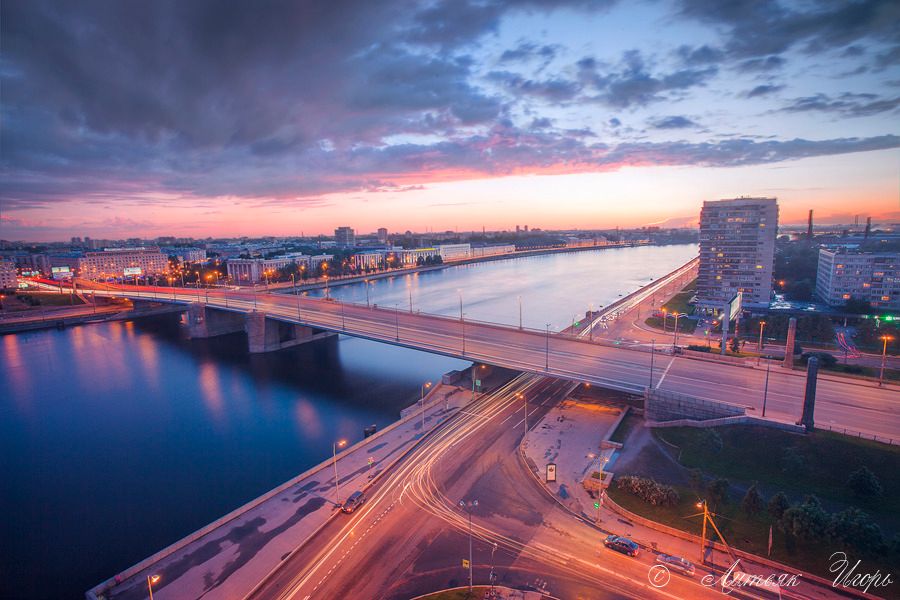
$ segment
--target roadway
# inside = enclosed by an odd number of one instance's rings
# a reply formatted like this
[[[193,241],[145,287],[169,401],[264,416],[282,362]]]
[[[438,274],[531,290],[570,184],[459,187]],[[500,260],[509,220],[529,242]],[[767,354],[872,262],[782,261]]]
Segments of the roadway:
[[[483,362],[520,371],[551,376],[639,394],[650,384],[655,388],[750,407],[750,414],[761,414],[767,371],[722,363],[650,353],[646,344],[620,345],[608,340],[588,339],[414,312],[287,295],[205,290],[190,293],[174,288],[130,287],[98,290],[97,295],[121,296],[182,303],[201,302],[212,308],[241,312],[262,311],[272,318],[477,362]],[[820,375],[816,413],[817,422],[885,438],[900,439],[900,386],[889,384],[879,388],[875,383]],[[806,375],[774,366],[768,375],[767,416],[796,422],[801,412]]]
[[[461,561],[468,556],[468,520],[458,501],[479,501],[472,512],[474,583],[487,584],[493,566],[499,584],[520,588],[530,586],[563,598],[712,598],[720,594],[699,584],[699,577],[690,579],[675,575],[664,589],[651,588],[647,579],[654,556],[646,551],[634,559],[602,547],[603,534],[560,507],[533,479],[517,452],[525,428],[522,394],[530,399],[528,422],[535,423],[554,404],[567,395],[574,384],[524,374],[476,402],[426,438],[390,474],[368,492],[368,502],[351,515],[339,515],[287,560],[248,597],[254,599],[377,598],[402,600],[429,590],[467,584],[468,574]]]

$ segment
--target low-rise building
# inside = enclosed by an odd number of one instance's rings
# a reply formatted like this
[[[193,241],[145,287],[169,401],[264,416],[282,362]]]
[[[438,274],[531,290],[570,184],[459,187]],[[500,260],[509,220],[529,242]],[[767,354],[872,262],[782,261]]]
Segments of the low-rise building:
[[[51,268],[68,266],[76,276],[91,279],[119,278],[126,276],[146,276],[163,275],[169,272],[168,256],[154,247],[110,248],[102,251],[54,255],[49,258]]]
[[[515,245],[511,244],[503,244],[501,245],[477,246],[471,248],[471,257],[476,258],[514,253],[516,249]]]
[[[441,257],[442,261],[446,262],[450,261],[468,259],[471,255],[471,247],[469,243],[462,244],[442,244],[438,246],[439,253]]]
[[[862,252],[841,248],[839,249],[821,249],[819,253],[816,286],[816,296],[828,305],[841,306],[851,299],[857,299],[867,301],[874,307],[900,311],[900,252]]]
[[[295,264],[309,268],[310,257],[302,254],[293,254],[265,259],[260,258],[248,259],[229,259],[226,264],[227,274],[229,280],[238,285],[255,284],[273,275],[280,269]]]

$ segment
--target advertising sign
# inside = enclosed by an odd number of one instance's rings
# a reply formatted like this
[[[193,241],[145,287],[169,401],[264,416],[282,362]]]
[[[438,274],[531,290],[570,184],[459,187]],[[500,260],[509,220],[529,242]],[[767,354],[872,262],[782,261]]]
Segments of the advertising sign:
[[[554,463],[549,463],[546,467],[546,482],[557,482],[557,465]]]
[[[124,269],[124,276],[138,276],[142,275],[142,269],[139,267],[128,267]]]
[[[61,266],[59,267],[51,267],[51,275],[52,279],[57,280],[63,280],[70,279],[74,276],[69,266]]]

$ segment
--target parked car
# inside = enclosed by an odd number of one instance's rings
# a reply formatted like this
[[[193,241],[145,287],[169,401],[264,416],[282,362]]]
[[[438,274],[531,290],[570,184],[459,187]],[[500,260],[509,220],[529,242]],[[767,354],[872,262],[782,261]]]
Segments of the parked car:
[[[341,510],[345,513],[352,513],[364,503],[365,497],[361,491],[356,491],[351,494],[343,504]]]
[[[667,567],[668,568],[688,576],[693,576],[695,572],[695,568],[692,563],[681,557],[664,554],[659,554],[657,557],[656,562]]]
[[[611,535],[610,535],[605,539],[604,544],[606,547],[630,556],[634,557],[638,555],[639,548],[638,544],[627,538]]]

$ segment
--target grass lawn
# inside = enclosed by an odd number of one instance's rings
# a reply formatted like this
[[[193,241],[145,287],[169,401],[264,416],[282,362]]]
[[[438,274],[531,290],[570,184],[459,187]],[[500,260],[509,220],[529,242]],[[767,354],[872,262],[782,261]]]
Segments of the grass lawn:
[[[623,419],[610,439],[612,442],[624,443],[634,428],[641,426],[643,418],[630,411],[629,414]]]
[[[715,428],[723,442],[721,451],[710,450],[703,428],[670,428],[653,430],[656,437],[679,448],[679,462],[689,468],[700,468],[706,475],[722,477],[745,484],[756,481],[764,491],[765,501],[776,491],[783,491],[795,502],[812,493],[824,501],[830,513],[848,506],[856,506],[868,513],[881,525],[885,539],[889,541],[900,528],[900,447],[823,431],[800,435],[763,427],[732,426]],[[717,523],[731,546],[756,554],[765,555],[769,528],[772,522],[767,513],[748,518],[740,508],[742,492],[732,488],[732,497],[728,503],[715,509],[718,514]],[[699,535],[701,521],[687,516],[697,513],[696,503],[703,494],[685,486],[675,486],[681,498],[677,507],[654,507],[618,489],[613,485],[609,490],[611,497],[624,508],[658,522]],[[776,525],[772,558],[827,578],[830,553],[840,549],[830,542],[799,543],[790,550]],[[863,465],[867,466],[878,478],[883,488],[882,497],[872,500],[862,500],[855,497],[846,485],[849,474]],[[892,556],[878,558],[860,557],[865,565],[890,571]],[[802,458],[803,468],[785,470],[784,454],[789,448]]]
[[[688,303],[696,292],[696,288],[697,280],[695,279],[663,305],[670,314],[681,313],[692,314],[695,308]]]
[[[678,321],[678,331],[689,334],[693,333],[697,325],[696,321],[685,318],[680,318]],[[647,325],[656,329],[663,330],[663,319],[660,317],[649,317],[644,321]],[[674,318],[667,317],[666,331],[674,332],[675,326]]]
[[[84,303],[76,296],[73,296],[69,294],[18,294],[16,295],[22,297],[23,302],[27,302],[26,297],[36,300],[39,306],[61,306],[80,305]]]
[[[740,508],[740,498],[732,498],[728,504],[717,507],[715,521],[730,547],[766,557],[769,526],[773,523],[767,512],[750,518]],[[699,495],[689,488],[676,486],[680,499],[679,505],[672,507],[654,507],[640,499],[611,485],[606,492],[614,501],[625,509],[649,519],[700,536],[702,521],[699,516],[691,517],[700,511],[696,505]],[[772,559],[829,579],[834,579],[828,569],[831,562],[829,558],[833,552],[839,549],[828,543],[799,544],[790,550],[785,543],[785,537],[775,525],[773,537]],[[892,566],[890,557],[862,558],[862,564],[873,573],[877,567],[882,572],[896,572],[896,567]],[[699,563],[699,544],[696,552],[684,558]],[[717,535],[708,527],[708,536],[716,541]],[[659,551],[665,552],[666,548],[660,546]]]
[[[851,437],[825,431],[817,431],[808,435],[793,434],[770,428],[751,426],[716,427],[724,445],[720,452],[711,451],[703,442],[704,430],[693,428],[668,428],[655,430],[654,435],[681,449],[680,462],[688,468],[700,468],[708,474],[748,482],[757,481],[766,488],[786,491],[789,496],[800,497],[805,494],[815,494],[821,498],[858,506],[876,517],[887,517],[896,524],[900,513],[900,447]],[[849,475],[861,466],[867,466],[878,478],[884,490],[882,497],[873,501],[857,500],[846,486]],[[784,469],[784,454],[789,447],[801,457],[805,466],[801,471]]]

